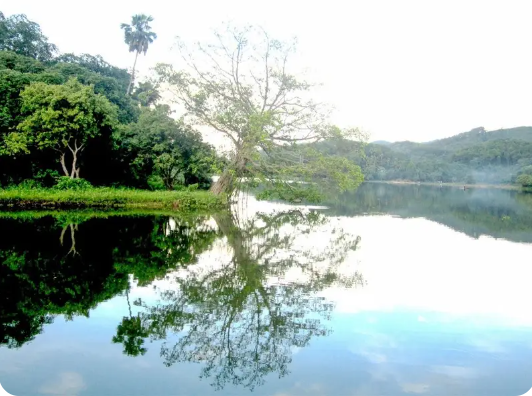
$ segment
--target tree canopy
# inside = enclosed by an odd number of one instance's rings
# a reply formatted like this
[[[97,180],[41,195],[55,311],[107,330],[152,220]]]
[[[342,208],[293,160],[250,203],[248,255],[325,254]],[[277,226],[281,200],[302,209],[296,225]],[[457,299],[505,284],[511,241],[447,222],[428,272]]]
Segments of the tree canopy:
[[[89,140],[101,134],[103,128],[113,128],[117,125],[116,110],[103,95],[95,94],[92,86],[84,86],[74,79],[70,79],[65,85],[50,85],[40,82],[31,84],[21,92],[21,112],[23,119],[17,127],[17,132],[9,133],[4,139],[7,151],[11,154],[17,154],[22,151],[27,152],[34,147],[40,150],[50,148],[58,152],[62,169],[65,175],[71,178],[79,178],[80,168],[78,157],[85,148]],[[71,165],[67,166],[66,160],[67,150],[71,155]]]
[[[54,44],[48,42],[47,37],[43,35],[38,24],[29,20],[24,14],[13,15],[6,18],[2,12],[0,12],[0,51],[5,50],[12,51],[18,54],[30,57],[43,61],[51,60],[58,50]]]
[[[59,173],[75,177],[82,168],[82,176],[95,186],[102,185],[128,186],[140,188],[181,188],[185,185],[196,184],[201,188],[210,188],[213,159],[218,159],[211,146],[204,143],[201,135],[181,120],[176,120],[166,106],[164,110],[154,108],[162,99],[157,82],[145,81],[135,84],[127,70],[111,65],[99,55],[69,53],[57,55],[56,46],[49,46],[55,50],[49,57],[42,56],[35,48],[45,48],[48,42],[41,32],[39,25],[20,15],[6,18],[2,15],[0,26],[0,150],[0,186],[24,183],[29,180],[35,185],[53,186]],[[131,38],[143,53],[155,36],[149,26],[151,18],[134,18],[135,25],[147,35],[147,43],[140,40],[132,24]],[[102,107],[104,103],[107,110],[113,109],[112,122],[108,124],[92,104]],[[82,95],[89,95],[97,100],[88,107],[79,102]],[[40,35],[24,36],[21,29],[32,30]],[[10,44],[18,36],[17,46]],[[159,139],[146,138],[151,134]],[[141,114],[140,125],[136,125]],[[45,96],[47,103],[41,103]],[[161,178],[164,173],[166,182]]]
[[[175,101],[186,108],[188,119],[193,124],[210,128],[226,138],[232,147],[228,164],[220,178],[212,187],[214,193],[232,192],[243,179],[259,180],[270,196],[295,197],[307,196],[317,197],[317,189],[330,191],[335,187],[340,190],[357,188],[363,178],[359,167],[346,160],[334,160],[299,143],[328,139],[361,138],[360,133],[356,129],[342,130],[328,122],[329,113],[325,107],[311,99],[312,84],[298,77],[291,72],[289,61],[295,50],[295,45],[273,39],[263,30],[251,27],[240,30],[229,27],[224,33],[216,32],[213,42],[198,43],[192,51],[181,41],[179,47],[188,69],[176,70],[170,65],[160,64],[156,69],[162,82],[166,84]],[[339,181],[340,173],[333,172],[340,165],[342,176]]]
[[[151,31],[150,23],[153,22],[153,17],[142,14],[137,14],[132,17],[131,25],[129,24],[122,23],[121,27],[124,31],[124,41],[128,46],[130,52],[135,52],[135,58],[130,81],[127,90],[128,95],[131,91],[132,86],[135,79],[135,71],[138,55],[141,53],[146,54],[150,44],[157,38],[157,34]]]

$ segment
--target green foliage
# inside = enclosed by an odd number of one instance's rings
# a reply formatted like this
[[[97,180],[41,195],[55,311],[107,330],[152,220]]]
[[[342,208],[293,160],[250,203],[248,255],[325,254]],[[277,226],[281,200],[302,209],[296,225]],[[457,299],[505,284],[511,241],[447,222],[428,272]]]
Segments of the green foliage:
[[[523,174],[519,176],[518,176],[516,181],[521,185],[524,187],[532,187],[532,175],[528,174]]]
[[[158,85],[148,81],[149,82],[142,82],[138,84],[133,93],[132,97],[138,101],[142,105],[140,106],[149,107],[156,104],[161,98],[159,91],[159,87]]]
[[[46,169],[45,170],[41,169],[40,168],[34,176],[34,180],[35,180],[41,185],[45,187],[51,187],[57,183],[57,179],[61,176],[60,175],[56,170]]]
[[[488,132],[481,128],[445,139],[424,143],[403,142],[389,143],[373,143],[362,147],[353,143],[339,147],[328,142],[322,142],[314,146],[321,152],[345,157],[360,165],[367,180],[406,180],[424,182],[457,182],[471,184],[477,183],[494,184],[514,182],[521,172],[521,168],[532,165],[532,128],[524,127]]]
[[[34,58],[39,60],[46,61],[50,60],[58,50],[54,44],[49,43],[47,37],[44,36],[38,24],[27,19],[26,15],[20,14],[11,16],[6,18],[0,11],[0,51],[12,51],[18,54]]]
[[[500,238],[516,242],[532,243],[532,194],[519,192],[519,189],[513,190],[489,188],[479,188],[464,190],[458,186],[450,187],[405,185],[374,182],[376,183],[365,183],[354,193],[348,192],[326,202],[328,208],[327,212],[332,216],[389,215],[405,218],[424,218],[438,223],[474,238],[478,238],[484,235],[499,239]]]
[[[156,302],[138,300],[134,305],[141,311],[131,318],[125,317],[117,329],[117,335],[112,341],[123,340],[124,353],[134,356],[144,352],[145,344],[142,340],[163,341],[159,354],[167,367],[180,362],[202,362],[201,378],[208,378],[215,389],[219,390],[228,385],[238,385],[252,390],[263,383],[269,374],[282,377],[288,374],[293,347],[302,348],[318,337],[324,337],[330,333],[327,324],[332,308],[331,303],[319,293],[330,286],[351,287],[364,284],[362,276],[355,272],[337,271],[349,252],[357,249],[360,239],[338,227],[333,228],[333,234],[323,247],[301,247],[296,241],[301,234],[316,236],[328,222],[323,214],[296,210],[288,210],[271,213],[259,213],[247,220],[238,220],[226,212],[213,216],[231,252],[230,260],[212,268],[187,268],[186,276],[172,276],[172,289],[157,290],[159,297]],[[276,282],[271,280],[281,278],[296,268],[301,275],[290,282]],[[123,337],[124,330],[129,328],[128,337]]]
[[[164,190],[167,188],[166,187],[163,180],[161,176],[154,174],[148,177],[147,181],[148,185],[151,190]]]
[[[208,188],[210,184],[210,176],[215,159],[214,149],[209,145],[203,142],[201,134],[186,126],[182,120],[175,120],[170,116],[171,112],[167,105],[158,105],[152,109],[143,107],[137,123],[121,128],[117,134],[116,139],[119,143],[122,156],[127,159],[136,181],[140,187],[146,187],[142,183],[155,175],[159,176],[168,190],[176,189],[180,185],[198,184],[203,188]]]
[[[71,177],[79,177],[79,170],[83,168],[82,176],[94,185],[154,188],[153,180],[147,181],[156,171],[155,166],[158,155],[169,154],[159,159],[159,164],[168,164],[168,155],[180,159],[179,172],[169,172],[176,177],[173,183],[175,189],[199,182],[201,189],[210,187],[210,177],[217,159],[211,147],[203,143],[199,135],[180,121],[176,123],[165,109],[167,121],[154,122],[149,133],[161,135],[169,139],[176,139],[175,129],[182,132],[178,142],[152,141],[155,145],[162,144],[162,150],[155,146],[130,144],[116,129],[133,130],[133,134],[140,133],[146,122],[136,125],[142,107],[152,107],[160,100],[159,85],[154,82],[141,82],[130,97],[128,93],[134,78],[126,70],[111,65],[100,56],[65,54],[52,58],[44,54],[48,44],[38,25],[22,16],[5,17],[0,15],[0,135],[0,185],[14,185],[31,178],[39,180],[47,187],[53,186],[56,174],[38,176],[41,170],[59,171]],[[144,53],[155,36],[149,27],[150,17],[136,16],[130,29],[125,29],[131,45]],[[117,108],[111,113],[106,99]],[[31,92],[32,99],[23,97],[22,92]],[[167,133],[168,124],[175,132]],[[94,124],[89,121],[94,114]]]
[[[127,90],[127,94],[130,94],[135,78],[135,70],[138,57],[140,53],[146,54],[149,46],[157,37],[156,33],[152,32],[150,24],[153,20],[153,17],[142,14],[133,15],[131,25],[122,23],[121,27],[124,31],[124,41],[128,46],[130,52],[135,52],[135,59],[133,67],[133,71]],[[147,98],[143,98],[147,101]]]
[[[346,138],[361,140],[363,135],[356,129],[341,129],[328,122],[328,109],[308,98],[313,85],[295,75],[289,73],[290,68],[287,63],[295,48],[294,43],[284,43],[271,38],[261,29],[249,27],[240,30],[230,27],[224,32],[215,32],[214,42],[198,43],[195,51],[189,50],[183,42],[178,43],[181,53],[190,68],[186,70],[176,70],[169,64],[159,64],[156,69],[162,83],[169,84],[177,102],[183,105],[193,123],[205,126],[217,132],[232,144],[232,150],[222,174],[211,190],[216,193],[233,193],[245,178],[263,184],[274,195],[280,198],[287,196],[302,195],[307,188],[309,196],[317,197],[314,191],[318,187],[323,192],[327,191],[333,194],[337,191],[358,186],[362,180],[359,167],[345,160],[329,159],[310,150],[300,150],[294,146],[326,139],[339,140]],[[332,169],[336,164],[347,172],[342,175]],[[294,189],[292,180],[305,181]]]
[[[167,272],[195,262],[198,255],[211,245],[216,235],[213,230],[202,230],[198,226],[205,218],[199,217],[133,216],[129,217],[101,215],[109,218],[104,221],[87,212],[65,213],[43,216],[38,211],[38,216],[10,217],[4,211],[0,229],[0,344],[12,348],[20,347],[41,333],[45,325],[51,323],[59,314],[69,319],[79,315],[88,316],[90,311],[103,301],[128,291],[130,274],[139,284],[146,285],[165,276]],[[140,327],[129,317],[130,325],[117,335],[128,334]],[[174,231],[169,232],[172,223]],[[137,335],[142,337],[145,333],[141,332]]]
[[[120,343],[124,345],[124,354],[131,356],[136,356],[143,355],[148,351],[144,346],[143,348],[144,341],[149,335],[148,331],[142,327],[141,320],[139,317],[127,318],[129,317],[124,317],[122,323],[118,324],[117,333],[112,339],[112,343]]]
[[[27,75],[15,70],[3,69],[5,70],[0,70],[0,133],[3,134],[14,129],[22,119],[21,112],[21,107],[20,92],[30,83],[31,78]]]
[[[5,137],[6,151],[15,155],[21,152],[29,152],[31,146],[39,150],[52,149],[58,151],[65,176],[79,177],[78,155],[90,141],[101,133],[104,128],[114,128],[117,123],[115,109],[104,96],[95,94],[92,87],[84,86],[72,78],[64,85],[48,85],[44,83],[33,83],[26,87],[20,96],[22,101],[21,112],[25,117],[17,127],[18,132],[12,132]],[[66,168],[65,157],[68,149],[72,155],[72,165],[70,170]]]
[[[110,78],[110,81],[116,81],[120,91],[124,92],[126,91],[130,76],[126,70],[114,66],[105,61],[101,56],[94,56],[89,54],[75,55],[70,53],[68,54],[63,54],[55,58],[54,61],[56,65],[61,64],[71,64],[81,66],[81,70],[86,69],[80,73],[83,74],[88,75],[87,70],[93,73],[91,78],[96,79],[97,76]],[[91,81],[92,84],[98,85],[95,81]],[[104,92],[96,92],[100,94]]]
[[[182,212],[219,210],[227,207],[224,196],[217,196],[205,191],[154,191],[107,188],[73,189],[31,189],[15,187],[0,190],[0,208],[17,208],[32,209],[46,208],[50,209],[57,208],[127,208],[168,209]]]
[[[149,46],[157,37],[156,33],[152,32],[149,24],[153,21],[153,17],[142,14],[137,14],[132,17],[131,25],[122,23],[121,27],[124,31],[124,38],[125,42],[129,47],[129,51],[132,52],[142,53],[146,54]]]
[[[65,191],[74,191],[87,190],[92,188],[92,185],[87,180],[80,178],[73,179],[67,176],[63,176],[58,178],[57,183],[54,187],[54,189]]]
[[[18,188],[23,189],[32,189],[41,188],[42,186],[42,184],[37,180],[31,179],[27,179],[23,181],[18,185]]]

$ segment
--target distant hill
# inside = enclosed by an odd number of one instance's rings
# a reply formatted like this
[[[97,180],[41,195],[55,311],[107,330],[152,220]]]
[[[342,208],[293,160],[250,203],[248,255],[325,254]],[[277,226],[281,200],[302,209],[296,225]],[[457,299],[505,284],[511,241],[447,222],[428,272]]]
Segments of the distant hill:
[[[519,175],[532,173],[532,127],[523,127],[487,131],[482,127],[447,138],[422,143],[407,141],[398,142],[376,141],[362,147],[357,143],[337,145],[324,142],[317,144],[318,149],[328,153],[346,157],[360,165],[367,180],[404,180],[426,182],[438,182],[489,183],[493,184],[514,183]]]
[[[454,150],[468,146],[484,143],[490,141],[508,139],[532,142],[532,127],[519,127],[507,129],[502,129],[491,131],[486,131],[483,127],[479,127],[467,132],[462,133],[445,139],[436,140],[426,143],[428,145],[444,148],[448,150]]]

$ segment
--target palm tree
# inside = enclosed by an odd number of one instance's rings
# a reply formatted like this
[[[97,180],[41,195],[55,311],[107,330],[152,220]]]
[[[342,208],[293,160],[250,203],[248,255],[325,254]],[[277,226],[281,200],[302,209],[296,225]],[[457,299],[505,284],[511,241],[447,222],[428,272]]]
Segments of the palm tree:
[[[132,85],[135,78],[135,71],[138,55],[142,52],[146,55],[149,46],[157,37],[156,33],[152,32],[149,23],[153,21],[153,17],[142,14],[133,15],[131,25],[122,23],[120,28],[124,30],[125,42],[129,47],[129,51],[136,53],[130,82],[127,91],[128,95],[131,91]]]

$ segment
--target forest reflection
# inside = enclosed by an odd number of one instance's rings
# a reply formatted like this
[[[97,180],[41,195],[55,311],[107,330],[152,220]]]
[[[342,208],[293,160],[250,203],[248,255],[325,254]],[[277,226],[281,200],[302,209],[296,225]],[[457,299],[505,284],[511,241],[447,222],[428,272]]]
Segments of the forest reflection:
[[[334,305],[319,293],[332,286],[349,288],[364,285],[363,277],[352,267],[342,266],[347,256],[359,246],[360,238],[343,230],[321,212],[289,207],[269,213],[259,212],[247,217],[228,212],[205,216],[184,217],[152,216],[128,216],[87,213],[63,213],[39,217],[17,214],[0,220],[0,344],[12,348],[18,348],[37,337],[58,315],[70,320],[78,316],[87,316],[100,303],[115,297],[126,298],[130,307],[127,315],[120,320],[118,315],[116,333],[111,342],[122,344],[124,354],[140,357],[148,351],[147,341],[164,341],[159,352],[164,365],[171,366],[180,362],[202,363],[202,377],[208,377],[214,387],[219,389],[228,384],[239,385],[252,389],[264,383],[264,377],[271,373],[281,377],[287,375],[294,350],[307,346],[313,338],[327,336],[332,330],[327,324]],[[157,302],[130,299],[131,281],[137,286],[156,287]]]
[[[281,377],[288,373],[293,350],[307,346],[313,337],[326,336],[331,331],[326,323],[332,312],[333,304],[317,294],[330,286],[351,287],[363,284],[362,276],[354,271],[343,273],[338,269],[350,252],[356,250],[360,239],[337,228],[329,229],[332,236],[322,248],[319,243],[301,244],[302,240],[312,240],[314,232],[327,225],[329,219],[321,213],[289,210],[270,214],[260,213],[248,220],[241,221],[228,213],[213,215],[218,230],[224,238],[226,254],[220,254],[211,265],[199,265],[174,273],[169,286],[159,290],[160,303],[150,304],[138,299],[134,304],[142,308],[136,316],[124,317],[113,340],[124,344],[124,353],[134,356],[145,354],[146,350],[144,339],[165,340],[171,334],[179,334],[178,342],[162,344],[160,353],[167,367],[179,362],[203,363],[202,376],[210,378],[214,387],[221,390],[226,384],[239,385],[252,389],[262,384],[266,375],[273,373]]]

